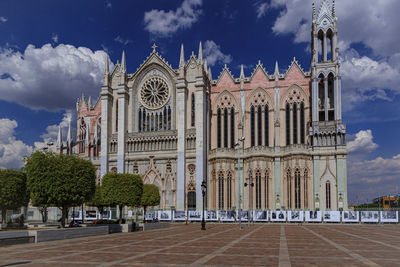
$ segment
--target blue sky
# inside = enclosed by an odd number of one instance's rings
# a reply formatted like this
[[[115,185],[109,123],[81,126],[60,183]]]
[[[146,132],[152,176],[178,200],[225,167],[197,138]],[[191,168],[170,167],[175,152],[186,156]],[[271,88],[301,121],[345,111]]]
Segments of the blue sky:
[[[180,44],[184,44],[186,58],[194,51],[197,55],[199,41],[203,42],[205,54],[211,66],[213,78],[217,78],[224,64],[228,66],[234,75],[238,77],[240,63],[245,65],[245,75],[249,76],[259,59],[271,74],[277,59],[281,71],[285,71],[294,56],[305,70],[309,70],[310,60],[309,44],[312,9],[312,0],[298,1],[267,0],[245,1],[236,0],[134,1],[94,1],[32,1],[2,0],[0,4],[0,167],[17,168],[22,164],[21,157],[32,150],[35,142],[47,141],[55,138],[59,123],[66,132],[67,120],[75,115],[75,101],[83,92],[97,100],[106,52],[114,65],[120,58],[122,51],[126,52],[128,72],[133,73],[152,50],[151,46],[155,41],[158,50],[174,68],[178,67]],[[400,48],[399,44],[400,19],[396,12],[400,9],[400,1],[357,0],[353,1],[338,0],[335,5],[338,18],[340,55],[342,59],[343,117],[347,126],[349,155],[348,160],[349,197],[351,201],[371,199],[380,194],[399,193],[400,177],[400,143],[398,139],[400,128]],[[315,0],[317,11],[321,1]]]

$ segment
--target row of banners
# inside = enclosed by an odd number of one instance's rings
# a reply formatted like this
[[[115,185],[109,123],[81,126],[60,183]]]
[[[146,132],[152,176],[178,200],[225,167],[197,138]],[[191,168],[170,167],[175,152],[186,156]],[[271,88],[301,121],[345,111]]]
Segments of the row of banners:
[[[356,223],[360,222],[373,223],[398,223],[398,211],[325,211],[262,211],[254,210],[250,219],[251,221],[258,222],[316,222],[334,222],[338,223],[343,222]],[[186,211],[156,210],[150,210],[146,211],[145,218],[148,221],[157,219],[160,221],[188,221],[202,221],[202,211],[192,210]],[[238,222],[239,218],[237,212],[232,210],[226,211],[204,211],[206,221],[215,222]],[[249,220],[248,211],[241,211],[241,221],[247,222]]]

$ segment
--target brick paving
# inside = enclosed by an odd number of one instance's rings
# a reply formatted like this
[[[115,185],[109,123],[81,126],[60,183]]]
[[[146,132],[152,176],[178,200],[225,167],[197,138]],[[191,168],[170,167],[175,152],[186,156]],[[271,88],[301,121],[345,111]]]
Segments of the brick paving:
[[[249,226],[245,225],[241,231],[236,224],[214,224],[208,223],[206,231],[200,231],[200,224],[176,224],[164,229],[143,232],[125,233],[32,244],[17,245],[6,247],[0,247],[0,266],[232,266],[353,266],[400,266],[400,225],[322,225],[305,224],[301,225],[275,224],[256,224]]]

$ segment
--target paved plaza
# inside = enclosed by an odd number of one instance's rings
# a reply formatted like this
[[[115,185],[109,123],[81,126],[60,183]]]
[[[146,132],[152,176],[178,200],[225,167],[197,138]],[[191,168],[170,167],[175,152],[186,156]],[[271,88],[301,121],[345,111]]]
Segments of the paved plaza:
[[[218,266],[335,266],[400,266],[400,225],[312,225],[256,224],[249,227],[246,224],[240,232],[237,224],[207,224],[207,231],[200,231],[200,224],[175,224],[168,228],[153,231],[125,233],[49,242],[0,247],[0,266],[159,266],[199,266],[203,265]]]

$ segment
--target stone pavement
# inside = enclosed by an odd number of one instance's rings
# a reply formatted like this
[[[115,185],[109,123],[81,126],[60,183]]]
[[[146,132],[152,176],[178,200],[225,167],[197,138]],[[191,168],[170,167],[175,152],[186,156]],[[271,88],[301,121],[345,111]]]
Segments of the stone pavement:
[[[200,224],[176,224],[164,229],[144,232],[124,233],[40,243],[0,247],[0,266],[200,266],[204,265],[217,266],[328,266],[400,266],[400,225],[321,225],[305,224],[301,225],[293,224],[255,224],[248,228],[247,223],[240,232],[237,224],[214,224],[208,223],[206,231],[200,231]]]

